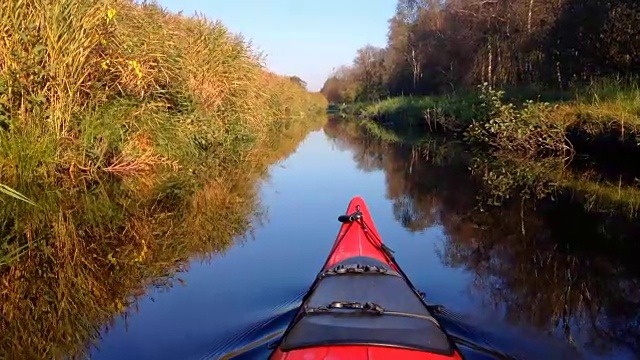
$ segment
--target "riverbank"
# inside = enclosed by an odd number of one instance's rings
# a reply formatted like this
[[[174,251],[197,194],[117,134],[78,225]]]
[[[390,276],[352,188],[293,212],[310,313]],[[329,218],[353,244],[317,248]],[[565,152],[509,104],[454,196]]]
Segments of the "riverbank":
[[[149,191],[170,176],[188,183],[202,183],[229,173],[246,164],[269,161],[270,155],[263,150],[290,130],[313,125],[313,118],[325,111],[326,101],[321,94],[311,93],[288,78],[270,73],[264,68],[259,57],[242,37],[231,33],[220,23],[201,18],[169,13],[155,4],[138,4],[129,0],[116,0],[97,3],[85,0],[65,0],[41,5],[32,2],[10,1],[0,4],[0,18],[5,25],[0,32],[6,43],[0,50],[0,184],[5,185],[0,201],[18,193],[37,204],[48,202],[44,190],[70,194],[105,179],[116,178],[128,184],[135,184],[139,191]],[[31,242],[32,231],[24,229],[19,238],[4,237],[0,264],[5,263]],[[1,232],[20,234],[10,227]],[[23,24],[35,24],[25,29]],[[11,201],[4,208],[11,209]]]
[[[565,157],[551,156],[537,159],[512,153],[507,151],[493,151],[467,143],[463,139],[448,137],[441,134],[421,134],[380,124],[370,120],[363,119],[333,118],[332,122],[344,123],[349,132],[381,141],[416,149],[415,161],[419,162],[437,159],[448,159],[454,156],[451,152],[455,149],[455,158],[464,162],[464,167],[470,169],[484,189],[480,201],[480,206],[499,206],[504,205],[516,199],[526,199],[536,201],[569,198],[585,207],[588,211],[636,219],[640,213],[640,192],[634,174],[626,172],[619,174],[605,173],[587,157],[578,156],[570,161]]]
[[[540,158],[548,156],[571,156],[576,153],[587,154],[604,162],[602,154],[611,153],[611,158],[617,161],[625,157],[637,157],[640,153],[640,89],[634,80],[600,80],[583,89],[565,92],[527,88],[502,91],[483,86],[474,91],[461,94],[436,97],[396,97],[373,103],[359,103],[346,105],[341,109],[344,116],[366,118],[389,127],[421,133],[443,133],[453,135],[469,143],[511,153],[530,158]]]
[[[40,5],[11,0],[0,5],[0,18],[5,26],[0,31],[5,43],[0,52],[0,181],[36,200],[38,196],[25,185],[45,179],[54,182],[102,175],[137,176],[161,167],[191,173],[213,165],[232,165],[294,121],[325,111],[326,102],[321,94],[313,94],[288,78],[269,73],[262,64],[262,60],[241,36],[231,33],[220,22],[170,13],[154,4],[140,4],[127,0],[116,0],[97,3],[85,0],[68,0]],[[35,24],[25,29],[23,24]]]
[[[289,154],[308,133],[325,122],[326,100],[285,77],[267,72],[257,54],[242,37],[231,33],[220,23],[166,12],[156,5],[117,0],[96,3],[85,0],[67,0],[45,3],[12,1],[0,4],[0,37],[6,40],[0,50],[0,183],[6,186],[0,196],[0,289],[0,358],[68,358],[81,355],[113,318],[135,310],[136,299],[150,286],[173,286],[191,258],[213,256],[250,231],[252,222],[260,220],[261,212],[255,186],[271,165]],[[34,204],[5,194],[15,189]]]

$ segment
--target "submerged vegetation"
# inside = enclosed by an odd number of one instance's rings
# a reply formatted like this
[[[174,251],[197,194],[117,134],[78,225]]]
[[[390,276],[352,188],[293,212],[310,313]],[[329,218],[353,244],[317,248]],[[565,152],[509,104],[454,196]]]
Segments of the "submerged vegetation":
[[[190,258],[203,258],[221,251],[250,229],[252,221],[260,218],[255,186],[269,165],[290,153],[311,129],[322,124],[327,102],[321,94],[308,92],[302,79],[268,73],[259,57],[242,37],[231,33],[219,22],[171,13],[156,5],[125,0],[100,0],[23,1],[9,0],[0,5],[0,126],[0,238],[0,358],[65,358],[79,356],[116,314],[127,314],[148,285],[171,286]]]

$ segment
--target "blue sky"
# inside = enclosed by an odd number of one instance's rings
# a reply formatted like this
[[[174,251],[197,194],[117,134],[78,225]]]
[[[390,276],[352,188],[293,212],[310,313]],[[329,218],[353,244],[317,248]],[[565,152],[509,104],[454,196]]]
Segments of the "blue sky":
[[[377,46],[385,46],[388,21],[393,14],[397,0],[218,0],[214,1],[198,0],[157,0],[161,5],[173,11],[184,11],[185,15],[197,11],[212,19],[219,19],[233,32],[240,33],[252,41],[254,48],[262,50],[267,55],[266,64],[269,69],[279,74],[299,76],[308,83],[309,90],[318,91],[333,68],[351,63],[357,50],[368,43]]]

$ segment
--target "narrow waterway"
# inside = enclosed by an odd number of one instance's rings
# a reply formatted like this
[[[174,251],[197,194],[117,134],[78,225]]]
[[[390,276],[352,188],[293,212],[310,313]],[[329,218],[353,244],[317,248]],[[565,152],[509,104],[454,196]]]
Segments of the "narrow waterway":
[[[572,342],[584,358],[634,358],[639,340],[636,278],[629,277],[625,265],[599,258],[585,264],[582,257],[561,252],[547,241],[535,242],[559,232],[543,220],[555,217],[551,212],[543,219],[520,209],[483,212],[475,208],[476,191],[466,167],[455,162],[437,166],[417,161],[415,151],[355,138],[326,125],[324,130],[312,132],[291,156],[271,168],[268,179],[260,185],[260,201],[265,214],[255,219],[253,231],[224,252],[205,259],[194,259],[172,288],[150,289],[126,318],[119,318],[105,330],[90,355],[92,359],[178,359],[265,358],[269,351],[267,346],[285,327],[326,257],[339,228],[337,219],[354,195],[361,195],[368,204],[377,227],[386,243],[396,251],[397,260],[418,287],[426,293],[429,302],[443,305],[457,317],[451,324],[486,331],[482,337],[485,344],[504,345],[508,349],[521,349],[514,356],[526,359],[527,348],[546,347],[550,354]],[[537,340],[549,332],[555,340]]]

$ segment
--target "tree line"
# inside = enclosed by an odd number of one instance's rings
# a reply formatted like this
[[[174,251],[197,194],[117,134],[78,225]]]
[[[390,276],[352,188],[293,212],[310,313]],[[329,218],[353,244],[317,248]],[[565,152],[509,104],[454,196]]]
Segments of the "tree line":
[[[398,0],[394,16],[389,20],[387,44],[384,48],[367,45],[358,50],[352,65],[339,67],[326,81],[321,91],[331,102],[372,101],[389,96],[416,94],[440,94],[467,89],[481,83],[499,87],[511,86],[520,87],[532,85],[555,89],[564,89],[587,82],[599,77],[616,76],[634,76],[640,71],[640,2],[636,0]]]

